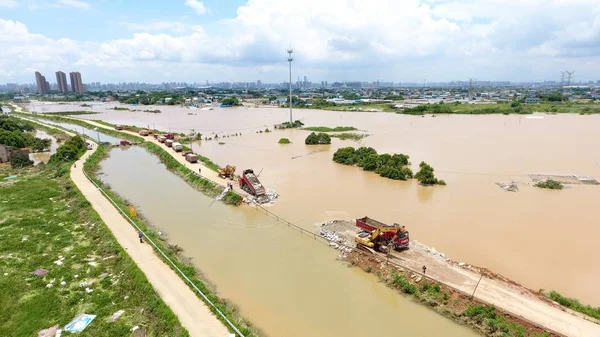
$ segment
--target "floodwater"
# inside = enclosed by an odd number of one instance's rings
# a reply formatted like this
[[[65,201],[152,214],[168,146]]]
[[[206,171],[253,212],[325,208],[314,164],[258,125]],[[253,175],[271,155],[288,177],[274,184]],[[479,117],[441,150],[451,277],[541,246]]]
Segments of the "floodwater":
[[[108,142],[114,145],[119,144],[120,140],[116,138],[102,133],[102,128],[98,128],[98,130],[93,130],[80,126],[73,124],[64,123],[45,120],[41,120],[43,123],[56,126],[59,126],[68,130],[71,130],[81,134],[87,135],[91,137],[98,142]]]
[[[93,106],[100,114],[82,117],[116,123],[154,126],[159,129],[183,132],[192,129],[208,136],[218,132],[222,145],[215,141],[196,143],[193,148],[220,165],[233,164],[240,170],[250,167],[262,172],[260,178],[264,184],[280,194],[279,200],[270,207],[273,212],[305,228],[314,229],[314,223],[334,218],[354,218],[367,215],[382,221],[404,223],[411,232],[411,237],[437,249],[453,259],[489,268],[533,289],[552,289],[594,305],[600,305],[600,293],[596,290],[600,272],[594,248],[600,235],[600,214],[597,210],[600,186],[574,185],[563,191],[544,190],[533,187],[527,174],[538,173],[574,174],[600,177],[600,115],[544,115],[540,120],[516,115],[462,115],[426,117],[379,113],[294,110],[294,119],[300,119],[308,126],[354,126],[372,135],[359,142],[334,140],[331,146],[311,147],[303,144],[308,131],[287,130],[256,134],[258,130],[289,119],[289,110],[277,108],[216,108],[211,111],[159,106],[161,114],[109,110],[114,104]],[[398,182],[332,162],[332,155],[339,146],[372,146],[380,153],[404,153],[410,155],[415,173],[420,161],[424,160],[435,168],[437,176],[447,182],[448,186],[422,187],[414,181]],[[519,183],[520,192],[504,192],[495,182],[508,183],[514,180]],[[278,145],[277,139],[288,137],[294,144]],[[242,132],[242,137],[221,137]],[[67,109],[64,105],[46,108]]]
[[[30,160],[34,161],[34,166],[42,162],[46,163],[50,160],[51,155],[55,153],[59,145],[54,137],[42,130],[37,130],[36,128],[34,136],[37,138],[46,139],[50,139],[51,141],[50,151],[46,152],[42,152],[30,153],[29,156]]]
[[[407,336],[430,336],[459,337],[476,336],[476,333],[397,293],[378,281],[376,277],[337,260],[337,252],[313,239],[290,229],[249,207],[228,207],[205,196],[192,188],[177,176],[166,170],[156,157],[138,146],[126,149],[118,148],[111,151],[109,158],[102,163],[102,180],[108,183],[115,192],[132,201],[151,223],[169,235],[169,242],[183,247],[185,255],[193,258],[193,262],[216,287],[219,295],[230,300],[240,308],[241,313],[269,336],[303,337],[308,336],[394,336],[400,332]]]

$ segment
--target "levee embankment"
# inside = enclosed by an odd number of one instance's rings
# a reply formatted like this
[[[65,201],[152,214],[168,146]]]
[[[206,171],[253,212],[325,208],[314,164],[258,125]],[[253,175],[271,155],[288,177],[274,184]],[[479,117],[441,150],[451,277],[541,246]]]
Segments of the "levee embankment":
[[[331,245],[342,251],[344,258],[353,265],[362,267],[365,271],[375,273],[383,280],[406,293],[415,294],[431,306],[438,307],[439,311],[476,327],[483,333],[493,336],[500,329],[511,329],[516,333],[527,331],[527,335],[538,336],[543,333],[560,336],[600,336],[600,325],[586,320],[578,314],[566,311],[557,304],[550,301],[542,295],[524,287],[517,283],[483,268],[474,267],[462,262],[454,261],[434,249],[413,240],[409,249],[401,252],[394,251],[387,255],[379,253],[373,254],[353,249],[357,228],[354,221],[337,220],[324,223],[321,227],[321,234],[329,240]],[[440,291],[434,291],[439,297],[431,298],[428,284],[432,282],[440,285]],[[499,312],[495,313],[477,306],[481,305],[497,308]],[[427,272],[421,271],[424,265]],[[505,317],[498,321],[497,317]]]

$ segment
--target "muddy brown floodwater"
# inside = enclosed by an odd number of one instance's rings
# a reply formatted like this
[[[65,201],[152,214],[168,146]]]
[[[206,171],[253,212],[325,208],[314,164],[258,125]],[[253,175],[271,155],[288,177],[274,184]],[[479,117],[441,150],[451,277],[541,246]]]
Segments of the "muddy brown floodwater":
[[[352,337],[405,335],[413,336],[468,337],[478,334],[443,317],[432,310],[401,295],[379,282],[375,276],[336,260],[337,252],[313,239],[287,228],[249,207],[232,207],[221,204],[193,189],[178,177],[170,173],[155,157],[138,146],[127,149],[118,148],[112,150],[108,159],[103,162],[101,179],[109,184],[114,191],[133,202],[152,224],[168,234],[170,243],[184,248],[184,254],[193,258],[193,262],[217,288],[219,294],[238,305],[243,315],[269,336],[303,337],[348,336]]]
[[[380,113],[295,110],[293,119],[300,119],[308,126],[354,126],[372,135],[359,142],[334,140],[331,146],[310,147],[303,144],[307,131],[289,130],[255,134],[257,130],[289,119],[289,110],[276,108],[217,108],[211,111],[159,106],[161,114],[108,110],[114,103],[93,107],[102,114],[83,117],[117,123],[155,126],[160,129],[186,132],[193,129],[209,136],[214,132],[222,135],[243,132],[243,137],[220,138],[223,145],[211,141],[194,144],[194,148],[220,165],[233,164],[240,170],[249,167],[263,171],[260,177],[263,183],[280,194],[279,200],[270,207],[272,211],[302,226],[313,229],[316,222],[337,218],[354,218],[367,215],[382,221],[404,223],[411,232],[411,237],[436,248],[454,259],[489,268],[534,289],[552,289],[594,305],[600,305],[600,293],[597,288],[600,270],[595,251],[600,233],[600,214],[597,210],[600,186],[573,185],[568,189],[557,191],[534,188],[527,174],[536,173],[576,174],[600,177],[600,115],[545,115],[538,118],[515,115],[462,115],[426,117]],[[385,179],[357,168],[340,165],[331,161],[333,153],[339,146],[372,146],[380,153],[400,152],[410,155],[414,171],[422,159],[435,168],[437,176],[449,184],[444,187],[421,187],[415,181],[401,182]],[[509,183],[513,180],[519,183],[519,192],[504,192],[495,182]],[[294,144],[281,145],[276,142],[281,137],[288,137]],[[43,107],[48,110],[69,108],[55,105]]]

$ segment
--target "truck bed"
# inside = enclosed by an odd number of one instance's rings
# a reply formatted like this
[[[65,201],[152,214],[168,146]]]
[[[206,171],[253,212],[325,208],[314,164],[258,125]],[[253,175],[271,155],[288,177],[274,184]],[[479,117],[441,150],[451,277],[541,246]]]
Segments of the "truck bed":
[[[257,196],[265,193],[265,189],[264,188],[256,176],[252,173],[243,174],[251,186]]]

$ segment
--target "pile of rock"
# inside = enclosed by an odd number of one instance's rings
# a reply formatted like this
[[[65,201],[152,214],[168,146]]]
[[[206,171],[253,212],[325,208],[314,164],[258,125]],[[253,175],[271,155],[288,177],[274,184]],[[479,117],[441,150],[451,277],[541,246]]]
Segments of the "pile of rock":
[[[278,198],[278,194],[274,191],[269,189],[266,189],[266,193],[263,195],[258,197],[252,196],[254,195],[249,195],[243,199],[243,202],[250,204],[259,204],[273,203]]]
[[[320,235],[326,239],[329,243],[330,247],[338,250],[342,253],[342,257],[351,252],[352,250],[352,243],[346,239],[340,236],[334,232],[326,229],[322,225],[320,229]]]
[[[417,249],[432,255],[444,261],[450,261],[450,259],[446,257],[444,253],[438,251],[434,248],[423,244],[415,240],[411,240],[411,249]]]

